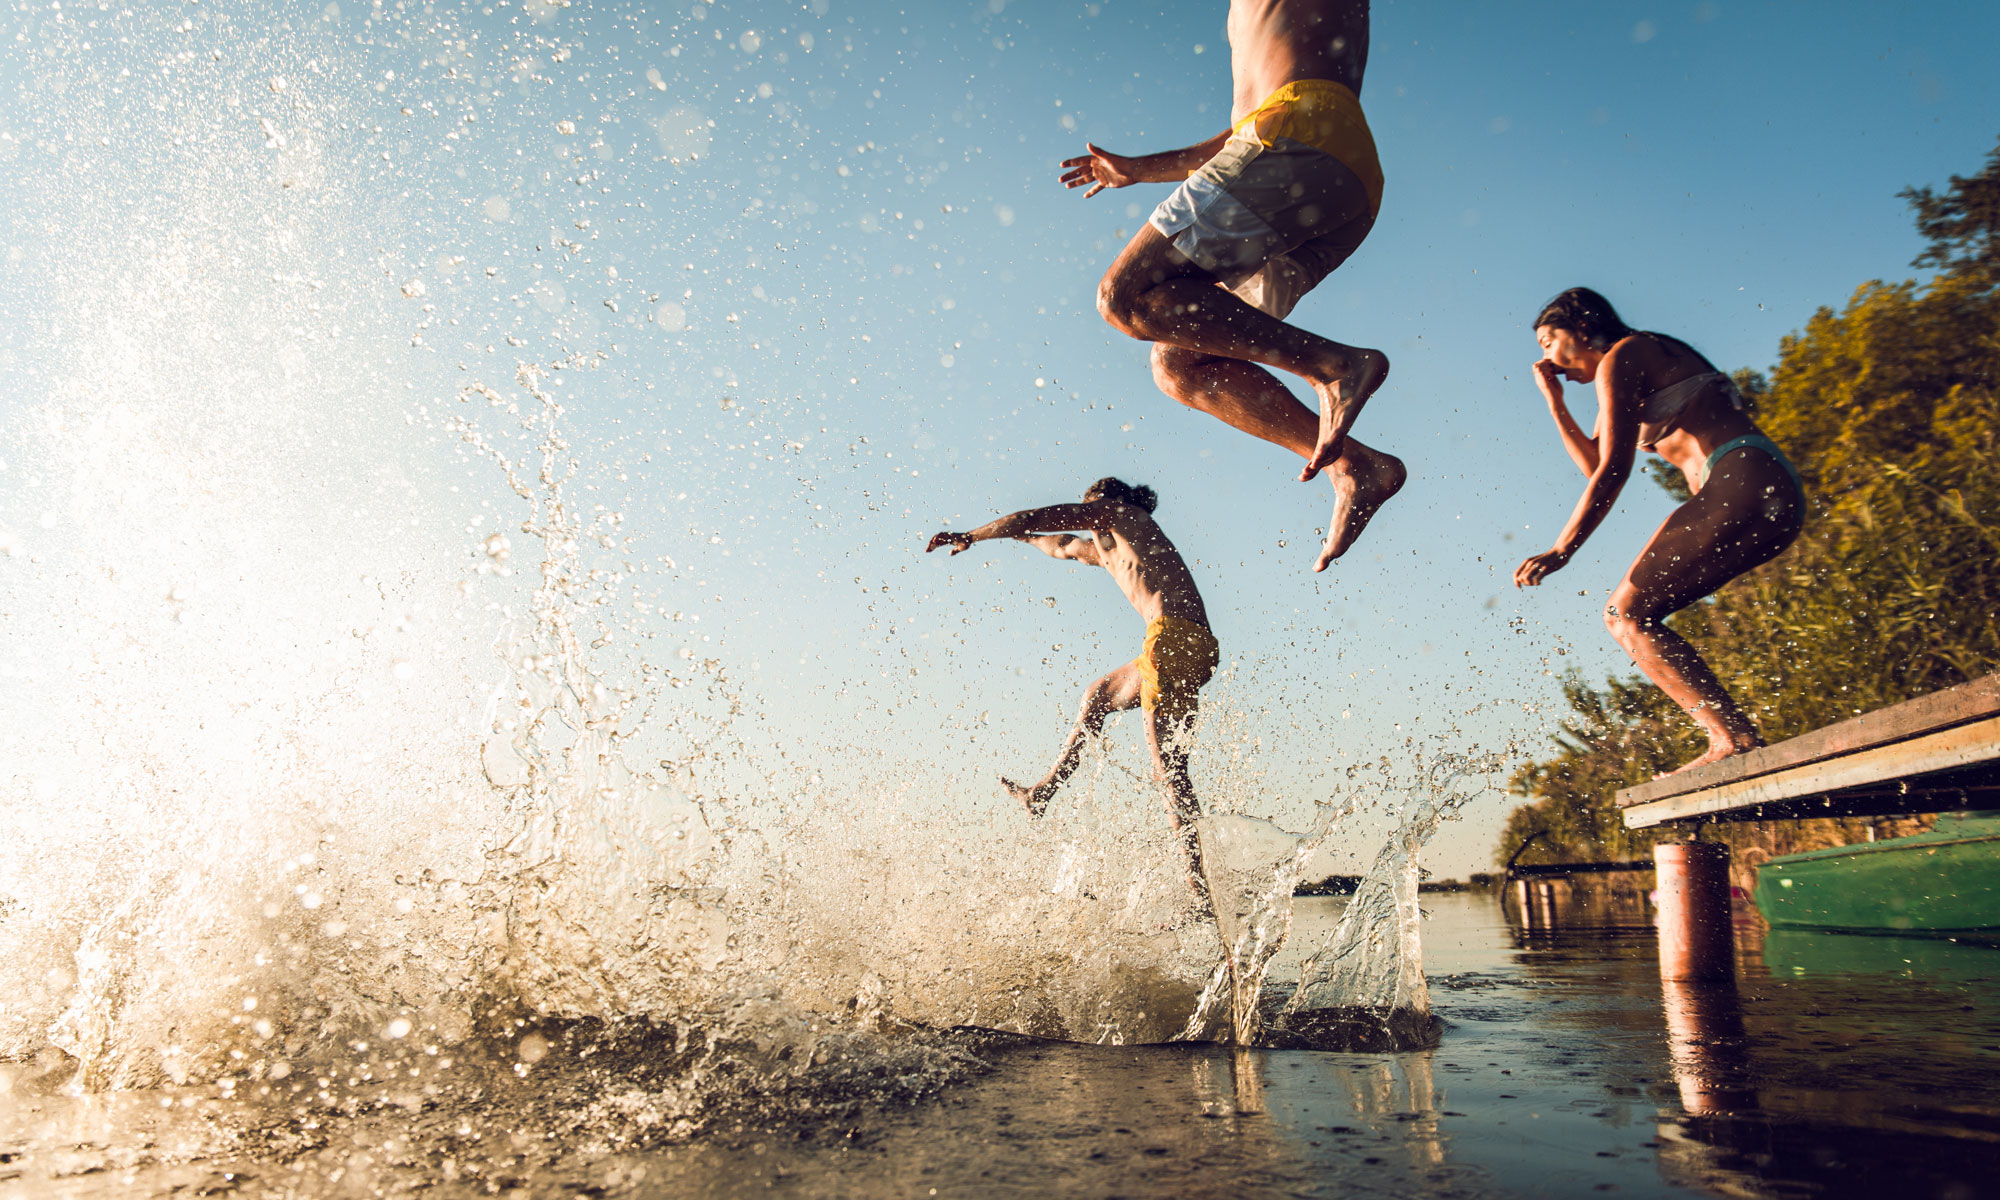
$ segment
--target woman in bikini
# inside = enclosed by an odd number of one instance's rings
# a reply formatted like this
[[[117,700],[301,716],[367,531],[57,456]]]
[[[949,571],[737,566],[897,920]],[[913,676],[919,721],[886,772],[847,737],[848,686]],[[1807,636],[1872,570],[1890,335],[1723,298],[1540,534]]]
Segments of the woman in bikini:
[[[1568,453],[1590,482],[1552,549],[1522,562],[1515,575],[1516,586],[1534,586],[1567,563],[1608,513],[1631,473],[1636,449],[1654,452],[1683,473],[1694,496],[1669,515],[1615,589],[1605,613],[1607,627],[1643,672],[1696,721],[1709,736],[1709,750],[1681,770],[1710,763],[1764,744],[1754,724],[1689,643],[1666,626],[1663,619],[1778,555],[1797,537],[1806,509],[1796,469],[1747,416],[1742,397],[1730,379],[1679,338],[1628,328],[1601,294],[1575,287],[1550,300],[1533,324],[1545,356],[1533,368]],[[1586,435],[1563,402],[1564,378],[1597,387],[1598,415],[1592,434]]]

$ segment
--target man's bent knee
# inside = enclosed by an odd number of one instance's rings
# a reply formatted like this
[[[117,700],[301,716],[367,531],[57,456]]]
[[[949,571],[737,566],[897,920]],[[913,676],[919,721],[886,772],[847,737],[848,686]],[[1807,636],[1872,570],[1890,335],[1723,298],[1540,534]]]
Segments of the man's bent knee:
[[[1151,356],[1151,368],[1154,381],[1161,391],[1185,405],[1196,406],[1194,398],[1203,387],[1199,372],[1203,364],[1214,361],[1216,357],[1163,342],[1155,342]]]
[[[1100,316],[1110,325],[1129,336],[1145,340],[1137,322],[1136,288],[1117,273],[1116,268],[1104,276],[1097,289],[1096,304]]]
[[[1084,708],[1086,715],[1095,713],[1100,723],[1105,715],[1133,706],[1136,699],[1126,689],[1128,685],[1115,672],[1096,681],[1086,692],[1084,698]]]
[[[1156,341],[1162,321],[1170,315],[1164,298],[1152,296],[1153,290],[1177,275],[1160,263],[1148,263],[1142,259],[1122,259],[1113,265],[1099,281],[1096,300],[1099,313],[1110,325],[1139,340]]]

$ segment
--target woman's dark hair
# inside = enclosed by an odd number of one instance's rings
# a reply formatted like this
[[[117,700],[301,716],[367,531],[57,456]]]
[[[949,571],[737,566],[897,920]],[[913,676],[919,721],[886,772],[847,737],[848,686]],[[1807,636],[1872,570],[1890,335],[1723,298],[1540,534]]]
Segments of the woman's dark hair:
[[[1604,349],[1637,331],[1624,323],[1608,300],[1592,289],[1574,286],[1547,302],[1530,328],[1550,327],[1569,331],[1595,349]]]
[[[1635,329],[1625,324],[1607,299],[1590,288],[1575,287],[1562,292],[1547,303],[1535,319],[1531,328],[1551,327],[1570,331],[1593,349],[1604,350],[1626,337],[1642,334],[1677,346],[1705,362],[1706,357],[1684,340],[1670,335]]]
[[[1105,499],[1138,507],[1149,513],[1154,511],[1158,502],[1157,493],[1151,487],[1143,485],[1134,486],[1114,477],[1105,477],[1091,484],[1084,494],[1085,501]]]

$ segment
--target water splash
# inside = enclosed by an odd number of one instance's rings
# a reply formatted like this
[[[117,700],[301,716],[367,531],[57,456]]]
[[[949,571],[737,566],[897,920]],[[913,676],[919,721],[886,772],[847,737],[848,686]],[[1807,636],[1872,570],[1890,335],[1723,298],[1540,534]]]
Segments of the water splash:
[[[1441,824],[1488,790],[1505,757],[1436,751],[1428,763],[1420,759],[1413,777],[1397,779],[1386,762],[1377,765],[1375,780],[1319,807],[1309,832],[1296,838],[1267,823],[1224,814],[1203,819],[1204,850],[1219,878],[1218,923],[1225,949],[1177,1040],[1204,1040],[1222,1032],[1237,1045],[1294,1045],[1324,1048],[1423,1044],[1435,1037],[1422,967],[1418,888],[1421,850]],[[1264,995],[1267,972],[1291,933],[1294,892],[1311,860],[1360,808],[1382,803],[1397,814],[1397,826],[1383,843],[1332,933],[1307,953],[1297,980],[1276,1003]]]
[[[1355,809],[1352,801],[1322,805],[1308,834],[1292,836],[1273,824],[1228,813],[1202,818],[1199,829],[1223,953],[1177,1040],[1204,1040],[1227,1013],[1227,1039],[1240,1046],[1256,1045],[1264,1022],[1260,1003],[1266,974],[1290,935],[1294,893],[1320,846]]]
[[[583,546],[611,547],[623,516],[600,505],[585,512],[572,492],[579,465],[563,435],[563,407],[543,381],[552,371],[588,369],[595,361],[576,357],[548,368],[523,364],[514,381],[532,402],[521,424],[531,443],[529,455],[512,459],[467,417],[454,418],[451,428],[497,466],[529,512],[518,528],[542,548],[528,615],[508,622],[497,648],[509,674],[488,705],[481,759],[486,777],[508,810],[520,815],[520,830],[488,855],[493,866],[481,889],[494,898],[486,935],[501,957],[499,972],[535,1011],[569,1016],[664,1015],[682,1012],[706,999],[727,956],[731,925],[712,880],[723,851],[701,806],[672,784],[627,766],[626,744],[648,724],[667,674],[642,659],[630,684],[615,684],[592,660],[578,623],[630,608],[621,573],[586,567]],[[460,398],[509,403],[491,388],[474,384]]]
[[[462,388],[466,367],[430,353],[460,315],[503,362],[520,326],[453,300],[461,248],[507,259],[502,220],[534,202],[502,183],[460,194],[441,140],[434,164],[380,136],[384,102],[350,85],[382,67],[313,25],[241,33],[235,14],[204,5],[199,35],[229,54],[170,53],[153,106],[119,103],[101,54],[49,54],[29,72],[23,126],[48,125],[20,174],[52,181],[36,206],[43,232],[5,283],[39,323],[7,362],[48,386],[5,416],[4,557],[7,776],[0,803],[0,1059],[57,1057],[82,1089],[202,1084],[324,1112],[451,1082],[456,1072],[554,1074],[579,1030],[666,1040],[675,1074],[601,1096],[601,1118],[656,1137],[696,1129],[725,1098],[861,1075],[879,1063],[934,1081],[960,1069],[948,1052],[904,1038],[907,1026],[972,1023],[1090,1041],[1142,1043],[1213,1023],[1218,949],[1232,960],[1238,1041],[1256,1039],[1264,976],[1289,931],[1291,884],[1353,806],[1323,805],[1303,841],[1242,860],[1225,944],[1207,926],[1175,923],[1186,889],[1151,780],[1100,754],[1051,820],[1024,831],[1014,810],[939,811],[937,792],[968,794],[964,778],[885,760],[872,777],[832,788],[812,761],[747,749],[756,716],[665,610],[699,598],[636,593],[624,517],[586,498],[607,465],[571,444],[596,353],[523,366],[510,383]],[[506,77],[504,57],[445,12],[404,48],[452,96],[446,139],[492,121],[460,69]],[[1254,807],[1233,757],[1209,797],[1232,821]],[[142,10],[120,14],[139,48],[189,36]],[[561,310],[561,289],[544,278],[521,293],[545,314]],[[51,14],[38,38],[111,40]],[[1401,947],[1415,900],[1389,886]],[[567,256],[589,235],[554,204]],[[551,316],[561,336],[596,345],[585,322]],[[1412,871],[1419,833],[1377,872]],[[1354,968],[1407,975],[1415,953]],[[1233,744],[1205,717],[1204,751]],[[1348,983],[1329,978],[1314,1002],[1334,1004]],[[387,46],[404,17],[375,11]],[[131,137],[145,154],[88,151]]]
[[[1420,757],[1413,778],[1402,786],[1397,826],[1379,850],[1332,934],[1302,962],[1297,983],[1274,1022],[1289,1037],[1312,1038],[1315,1026],[1325,1029],[1350,1028],[1357,1021],[1389,1035],[1392,1040],[1420,1043],[1435,1036],[1422,963],[1419,892],[1421,850],[1443,822],[1492,789],[1492,778],[1506,763],[1503,755],[1435,751],[1426,761]]]

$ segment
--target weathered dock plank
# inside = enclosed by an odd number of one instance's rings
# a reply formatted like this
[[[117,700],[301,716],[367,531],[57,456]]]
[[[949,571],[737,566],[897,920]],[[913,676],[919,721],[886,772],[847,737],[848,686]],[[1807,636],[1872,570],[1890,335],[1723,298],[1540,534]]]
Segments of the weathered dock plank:
[[[1705,767],[1620,790],[1616,800],[1630,829],[1686,820],[1938,811],[1990,796],[2000,801],[2000,673],[1870,713]]]

